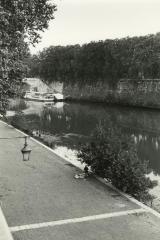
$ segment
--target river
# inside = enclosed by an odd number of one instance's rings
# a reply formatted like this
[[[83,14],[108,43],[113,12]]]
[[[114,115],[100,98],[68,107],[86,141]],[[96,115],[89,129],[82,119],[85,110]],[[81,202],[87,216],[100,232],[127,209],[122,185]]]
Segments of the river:
[[[89,142],[91,133],[99,122],[105,120],[107,124],[112,123],[112,125],[121,129],[123,133],[126,133],[133,137],[137,148],[139,157],[142,161],[146,159],[149,163],[151,178],[160,181],[160,110],[143,109],[137,108],[112,107],[101,104],[75,103],[65,103],[59,102],[47,107],[44,103],[38,102],[34,102],[18,99],[11,102],[10,111],[7,112],[13,122],[20,128],[29,129],[36,136],[40,138],[46,144],[55,149],[57,153],[67,158],[76,159],[76,152],[81,143]],[[153,192],[159,199],[160,195],[160,186],[156,186]],[[20,110],[22,110],[24,114],[21,114]]]

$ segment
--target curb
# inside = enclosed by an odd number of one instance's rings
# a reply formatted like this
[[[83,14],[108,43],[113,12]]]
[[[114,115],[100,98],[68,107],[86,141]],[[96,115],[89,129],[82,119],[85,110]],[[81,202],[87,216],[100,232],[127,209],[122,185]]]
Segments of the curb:
[[[118,193],[122,196],[126,198],[130,201],[136,204],[140,207],[146,210],[146,211],[151,213],[157,217],[160,218],[160,213],[153,209],[141,202],[129,195],[121,191],[115,187],[110,183],[108,183],[106,179],[103,179],[97,176],[95,176],[97,180],[98,180],[104,184]]]
[[[13,238],[9,229],[9,227],[7,223],[1,208],[0,209],[0,240],[13,240]]]

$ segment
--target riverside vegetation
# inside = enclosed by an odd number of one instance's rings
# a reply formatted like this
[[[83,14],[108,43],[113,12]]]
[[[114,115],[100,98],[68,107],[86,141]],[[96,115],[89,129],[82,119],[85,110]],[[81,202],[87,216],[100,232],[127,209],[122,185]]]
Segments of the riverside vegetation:
[[[115,129],[111,126],[107,128],[102,124],[98,124],[92,136],[92,141],[86,145],[87,144],[83,145],[79,151],[78,156],[78,160],[88,165],[94,173],[101,177],[106,178],[110,182],[116,187],[121,190],[131,195],[140,201],[145,202],[152,201],[154,197],[149,193],[149,189],[151,189],[158,184],[156,181],[152,181],[148,176],[147,178],[148,169],[147,162],[141,162],[138,158],[137,151],[133,142],[133,139],[127,136],[122,136],[121,132],[117,129]]]

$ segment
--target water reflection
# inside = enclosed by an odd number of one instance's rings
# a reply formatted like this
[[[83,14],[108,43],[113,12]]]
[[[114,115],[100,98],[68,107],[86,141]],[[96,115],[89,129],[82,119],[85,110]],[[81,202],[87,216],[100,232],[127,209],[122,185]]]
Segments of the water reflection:
[[[12,121],[16,123],[19,127],[31,130],[34,135],[40,138],[48,145],[53,148],[60,146],[67,149],[77,150],[80,142],[85,142],[89,141],[91,133],[99,121],[105,120],[106,126],[111,124],[121,129],[124,134],[128,134],[134,138],[135,145],[137,146],[139,156],[142,161],[147,160],[149,161],[149,167],[153,170],[154,174],[160,174],[160,160],[159,162],[160,154],[160,111],[138,109],[130,108],[110,107],[98,104],[74,104],[58,103],[46,106],[46,104],[37,102],[25,102],[25,104],[20,101],[20,106],[26,106],[23,110],[24,115],[19,114],[18,116],[11,117]],[[19,110],[18,104],[15,110]]]
[[[160,140],[159,136],[143,135],[142,138],[139,138],[139,136],[137,136],[137,143],[136,143],[138,151],[138,156],[139,154],[140,159],[145,160],[147,160],[149,163],[149,167],[153,170],[154,174],[159,174],[160,176],[160,160],[159,162],[160,154]]]

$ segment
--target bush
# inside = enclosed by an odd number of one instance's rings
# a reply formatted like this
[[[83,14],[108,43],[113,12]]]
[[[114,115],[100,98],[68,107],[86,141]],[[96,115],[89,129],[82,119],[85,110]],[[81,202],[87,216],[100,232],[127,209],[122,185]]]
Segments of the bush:
[[[138,158],[137,151],[134,144],[133,139],[127,136],[123,135],[119,130],[112,127],[106,128],[100,124],[99,124],[94,132],[92,136],[92,142],[82,146],[78,153],[78,159],[82,162],[86,163],[91,169],[97,175],[107,179],[116,187],[121,190],[133,196],[138,200],[145,201],[153,197],[149,194],[149,189],[156,185],[156,182],[149,180],[151,179],[145,176],[148,172],[147,162],[142,163]]]

